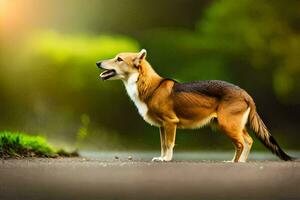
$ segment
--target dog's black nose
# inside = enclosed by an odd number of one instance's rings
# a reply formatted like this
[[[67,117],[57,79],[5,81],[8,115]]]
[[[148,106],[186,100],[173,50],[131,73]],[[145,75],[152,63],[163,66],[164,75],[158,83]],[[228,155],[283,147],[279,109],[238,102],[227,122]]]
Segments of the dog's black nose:
[[[96,65],[98,66],[99,69],[101,66],[101,61],[97,62],[96,61]]]

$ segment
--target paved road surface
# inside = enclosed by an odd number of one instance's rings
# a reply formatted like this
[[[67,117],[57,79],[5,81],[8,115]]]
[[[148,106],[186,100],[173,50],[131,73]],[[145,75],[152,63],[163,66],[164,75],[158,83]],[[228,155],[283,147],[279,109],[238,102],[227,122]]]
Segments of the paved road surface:
[[[295,199],[300,199],[300,162],[262,161],[254,161],[247,163],[224,163],[220,161],[215,162],[209,161],[179,161],[168,163],[152,163],[147,160],[129,160],[125,158],[118,159],[110,158],[65,158],[61,159],[33,159],[0,161],[0,199],[7,200],[12,199],[29,200],[34,200],[41,199],[45,200],[64,199],[76,200],[109,199],[117,200],[130,199],[173,199],[180,199],[184,200],[191,199],[248,199]]]

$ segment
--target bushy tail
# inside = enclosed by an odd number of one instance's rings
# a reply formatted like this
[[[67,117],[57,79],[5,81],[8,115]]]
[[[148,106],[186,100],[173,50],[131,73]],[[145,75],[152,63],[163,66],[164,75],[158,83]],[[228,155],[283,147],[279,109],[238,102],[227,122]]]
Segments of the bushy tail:
[[[264,123],[258,114],[256,110],[256,107],[253,100],[251,99],[249,99],[248,104],[249,102],[250,110],[249,119],[250,125],[252,129],[255,133],[257,137],[264,145],[281,159],[285,161],[290,161],[295,159],[291,157],[284,152],[280,147],[273,136],[270,134],[266,127]]]

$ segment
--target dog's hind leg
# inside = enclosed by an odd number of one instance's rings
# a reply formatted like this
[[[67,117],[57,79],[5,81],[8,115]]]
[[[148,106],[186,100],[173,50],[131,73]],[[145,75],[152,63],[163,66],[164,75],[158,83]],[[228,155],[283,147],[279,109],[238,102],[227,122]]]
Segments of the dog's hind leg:
[[[244,140],[241,134],[237,133],[232,133],[234,134],[228,133],[226,134],[229,135],[231,140],[232,140],[235,147],[235,154],[231,162],[245,162],[245,158],[243,157],[243,153],[246,149],[245,150],[245,145]],[[233,136],[234,135],[236,136]]]
[[[236,149],[234,158],[233,158],[232,162],[243,162],[247,161],[245,156],[247,152],[243,153],[246,148],[248,147],[245,148],[246,144],[245,143],[243,130],[249,113],[248,106],[245,102],[239,101],[233,101],[229,102],[224,102],[221,104],[219,106],[217,114],[218,123],[220,127],[225,133],[232,141]]]
[[[244,113],[242,117],[241,124],[241,125],[243,128],[243,133],[242,135],[244,139],[245,143],[244,149],[242,153],[241,157],[239,161],[242,162],[246,162],[253,143],[253,140],[248,133],[245,127],[246,123],[247,123],[250,110],[250,108],[248,108]]]
[[[243,152],[241,157],[243,158],[245,162],[247,161],[251,148],[253,143],[253,139],[251,137],[248,133],[246,129],[244,129],[243,132],[243,137],[246,144],[245,147],[246,147]]]

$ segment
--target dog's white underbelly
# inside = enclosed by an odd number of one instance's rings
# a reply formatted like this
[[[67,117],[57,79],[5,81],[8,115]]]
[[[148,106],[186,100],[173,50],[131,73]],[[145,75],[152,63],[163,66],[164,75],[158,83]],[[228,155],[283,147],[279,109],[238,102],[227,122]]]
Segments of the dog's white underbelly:
[[[212,113],[212,114],[208,116],[200,121],[194,124],[191,128],[194,129],[202,128],[204,126],[210,123],[212,120],[213,119],[217,117],[217,114],[216,113]]]
[[[158,124],[148,116],[148,108],[147,104],[140,100],[139,95],[139,94],[136,82],[138,78],[138,73],[131,75],[131,77],[126,81],[124,81],[124,84],[127,92],[129,96],[136,106],[140,115],[141,115],[146,122],[152,125],[159,126],[159,124]]]
[[[180,128],[187,129],[198,129],[203,127],[211,122],[211,120],[217,117],[217,114],[215,113],[213,113],[211,114],[199,121],[195,121],[194,123],[183,124],[179,126]]]

